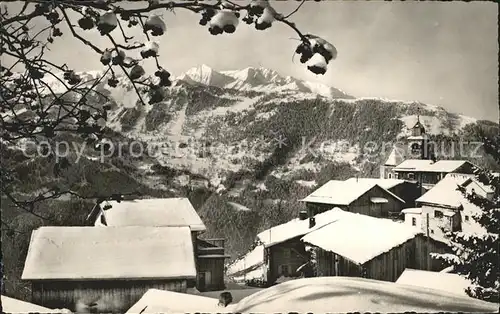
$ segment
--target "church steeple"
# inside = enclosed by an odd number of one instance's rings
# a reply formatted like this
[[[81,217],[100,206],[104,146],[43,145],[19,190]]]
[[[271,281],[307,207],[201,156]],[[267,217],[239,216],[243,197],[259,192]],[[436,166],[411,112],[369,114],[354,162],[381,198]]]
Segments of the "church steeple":
[[[422,159],[431,159],[432,153],[432,148],[428,141],[428,137],[426,133],[425,127],[423,125],[420,120],[420,111],[417,115],[417,120],[415,124],[411,130],[411,136],[408,137],[409,143],[409,150],[413,158]]]
[[[413,126],[412,131],[412,136],[422,136],[426,133],[425,128],[420,121],[419,114],[418,112],[417,117],[417,121],[415,125]]]

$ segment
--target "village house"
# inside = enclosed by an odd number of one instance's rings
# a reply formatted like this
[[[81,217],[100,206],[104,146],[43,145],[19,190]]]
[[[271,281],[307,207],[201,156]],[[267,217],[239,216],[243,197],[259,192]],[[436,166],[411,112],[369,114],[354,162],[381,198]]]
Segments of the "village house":
[[[307,212],[301,212],[298,218],[266,230],[257,235],[258,244],[244,256],[228,267],[228,276],[239,281],[243,279],[250,280],[258,280],[269,286],[282,277],[289,277],[308,276],[307,271],[310,265],[311,253],[306,246],[314,246],[318,262],[319,276],[371,276],[375,279],[394,281],[406,267],[412,267],[429,270],[440,270],[444,267],[442,262],[431,258],[430,253],[450,253],[450,249],[446,244],[423,236],[420,229],[388,219],[382,219],[348,212],[335,208],[307,219]],[[361,261],[340,250],[331,250],[338,241],[352,248],[356,254],[371,254],[382,246],[387,249],[376,253],[370,260]],[[393,264],[393,260],[398,260],[397,264]],[[369,272],[363,274],[363,269]]]
[[[400,198],[405,201],[402,208],[406,208],[415,206],[415,200],[421,196],[421,191],[416,183],[407,181],[400,179],[361,178],[351,178],[345,181],[347,182],[352,181],[371,182],[378,185],[383,188],[387,190]]]
[[[194,250],[189,227],[160,227],[135,227],[104,228],[88,227],[42,227],[33,231],[23,272],[22,279],[32,282],[32,302],[50,308],[66,308],[78,313],[102,313],[106,312],[123,313],[142,297],[147,290],[156,289],[186,292],[188,288],[195,286],[196,272]]]
[[[476,166],[465,160],[440,160],[436,161],[430,160],[419,160],[409,159],[411,160],[406,160],[393,169],[396,175],[396,178],[406,180],[417,183],[422,187],[426,189],[430,189],[447,175],[450,173],[473,174]]]
[[[422,208],[418,207],[414,207],[412,208],[407,208],[403,209],[401,213],[404,215],[404,220],[405,224],[415,227],[418,229],[423,230],[422,221]]]
[[[346,181],[334,180],[329,181],[302,200],[301,201],[306,203],[309,217],[313,216],[331,209],[337,207],[347,211],[376,217],[385,218],[392,216],[398,217],[402,209],[405,205],[405,201],[393,193],[370,180],[351,179]]]
[[[437,160],[435,149],[418,116],[417,121],[411,129],[411,134],[407,136],[408,146],[406,148],[395,145],[391,151],[387,159],[380,168],[380,178],[385,179],[400,179],[412,182],[417,184],[421,190],[421,195],[423,194],[450,173],[455,173],[472,174],[475,166],[467,160]],[[409,205],[410,208],[415,205]]]
[[[88,220],[93,226],[102,227],[149,226],[154,227],[169,227],[188,226],[191,231],[197,270],[196,288],[200,291],[206,291],[223,290],[225,286],[224,281],[224,269],[225,261],[229,256],[225,254],[224,239],[201,239],[200,235],[207,229],[189,200],[186,198],[161,198],[159,199],[147,199],[125,200],[119,202],[113,201],[105,202],[102,207],[97,207],[88,215]]]
[[[429,252],[442,253],[429,246],[429,242],[422,236],[422,231],[416,228],[408,226],[401,222],[396,222],[389,219],[377,218],[359,214],[342,211],[341,209],[336,208],[331,210],[337,215],[337,219],[330,223],[306,234],[301,240],[310,246],[315,256],[317,272],[317,276],[338,276],[359,277],[394,282],[406,268],[427,269],[435,268],[429,256]]]
[[[467,193],[474,192],[486,198],[491,198],[493,194],[491,187],[485,186],[476,180],[473,175],[459,174],[452,173],[449,174],[425,194],[416,200],[417,205],[421,207],[420,218],[420,227],[423,232],[433,238],[438,239],[444,239],[446,230],[447,231],[484,232],[482,228],[471,216],[480,212],[480,208],[469,202],[465,196],[458,189],[459,186],[463,187]],[[419,214],[408,213],[405,215],[412,215],[412,220]]]
[[[307,212],[303,211],[299,213],[299,217],[288,222],[268,229],[259,233],[257,237],[255,246],[246,254],[228,266],[227,275],[235,281],[257,280],[264,284],[270,285],[276,281],[279,277],[292,277],[302,275],[298,268],[308,262],[308,259],[304,245],[299,239],[308,232],[331,222],[334,218],[329,211],[320,214],[308,219]]]

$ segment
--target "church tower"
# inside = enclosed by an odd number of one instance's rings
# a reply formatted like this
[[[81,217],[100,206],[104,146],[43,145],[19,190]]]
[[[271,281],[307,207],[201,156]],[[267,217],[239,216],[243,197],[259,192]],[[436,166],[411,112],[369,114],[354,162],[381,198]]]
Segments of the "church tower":
[[[408,138],[408,154],[411,159],[433,159],[434,157],[432,146],[429,142],[428,136],[426,133],[425,128],[420,121],[418,114],[417,116],[417,121],[411,130],[411,134]]]

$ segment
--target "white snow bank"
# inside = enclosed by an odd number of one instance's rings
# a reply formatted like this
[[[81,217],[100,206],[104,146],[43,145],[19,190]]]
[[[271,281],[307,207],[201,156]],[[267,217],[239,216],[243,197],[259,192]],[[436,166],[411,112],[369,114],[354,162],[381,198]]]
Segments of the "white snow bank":
[[[436,272],[411,269],[405,269],[401,276],[397,279],[396,283],[432,289],[436,289],[463,296],[467,296],[465,289],[471,285],[471,282],[465,278],[457,274],[442,272]]]
[[[64,309],[51,309],[47,308],[31,303],[19,300],[2,295],[1,300],[2,312],[7,313],[71,313],[71,311]]]
[[[218,306],[218,299],[201,296],[156,289],[150,289],[142,296],[140,300],[131,307],[126,313],[135,314],[142,312],[143,313],[170,313],[207,312],[215,313],[223,311],[229,311],[227,306],[226,308]]]
[[[288,312],[309,313],[322,313],[327,311],[331,313],[354,312],[405,312],[409,311],[422,312],[497,312],[499,305],[465,297],[462,297],[437,290],[428,289],[387,282],[359,278],[337,277],[319,277],[317,278],[306,278],[289,281],[258,292],[243,299],[233,308],[233,312],[242,313],[284,313]]]

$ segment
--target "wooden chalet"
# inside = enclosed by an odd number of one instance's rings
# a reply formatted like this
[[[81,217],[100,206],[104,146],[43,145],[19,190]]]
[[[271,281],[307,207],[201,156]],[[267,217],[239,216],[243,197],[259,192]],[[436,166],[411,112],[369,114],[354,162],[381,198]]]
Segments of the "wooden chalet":
[[[403,208],[406,208],[415,206],[415,200],[422,195],[421,190],[416,183],[404,180],[398,179],[387,179],[379,178],[381,179],[373,178],[351,178],[345,181],[353,181],[357,180],[363,182],[371,182],[378,185],[383,188],[404,200]]]
[[[440,160],[436,161],[423,159],[409,159],[404,161],[393,169],[397,179],[401,179],[417,183],[423,188],[430,189],[447,175],[450,173],[473,174],[476,166],[465,160]]]
[[[316,230],[311,231],[300,240],[310,246],[316,260],[317,276],[336,276],[359,277],[394,282],[406,268],[425,269],[431,269],[442,266],[433,265],[430,252],[443,253],[422,235],[422,231],[400,222],[347,212],[337,209],[332,209],[337,213],[338,219]]]
[[[89,215],[87,219],[91,225],[102,227],[147,226],[156,227],[169,227],[186,226],[190,227],[193,244],[197,271],[196,288],[200,291],[207,291],[220,290],[224,289],[224,269],[225,259],[230,257],[225,254],[224,239],[201,239],[200,237],[206,229],[205,225],[190,202],[187,198],[164,198],[160,199],[140,199],[117,202],[114,201],[105,203],[100,207],[96,207]]]
[[[308,218],[306,213],[302,211],[299,217],[286,223],[271,228],[259,233],[257,237],[264,247],[263,256],[265,268],[265,280],[268,285],[274,284],[279,277],[295,277],[305,275],[303,270],[298,269],[310,260],[305,249],[305,245],[300,239],[306,234],[311,231],[321,227],[328,223],[332,222],[336,217],[332,211],[328,211]]]
[[[33,231],[23,272],[22,279],[30,281],[32,285],[32,302],[50,308],[67,308],[74,312],[123,313],[142,297],[147,290],[155,289],[186,292],[188,287],[194,287],[196,278],[196,267],[190,227],[130,227],[108,228],[84,227],[42,227]]]
[[[362,214],[375,217],[386,218],[390,216],[398,216],[405,205],[405,201],[393,193],[382,187],[373,181],[361,180],[355,178],[346,181],[334,180],[329,181],[301,201],[306,203],[309,217],[313,216],[331,209],[337,207],[350,212]]]
[[[469,201],[458,189],[459,185],[468,192],[475,192],[482,197],[489,198],[493,195],[493,191],[491,187],[485,186],[478,182],[473,175],[459,174],[452,173],[448,175],[425,194],[416,200],[417,205],[421,207],[420,218],[415,220],[421,220],[420,226],[423,232],[436,239],[445,238],[445,231],[484,232],[484,229],[471,217],[479,213],[481,209]]]

